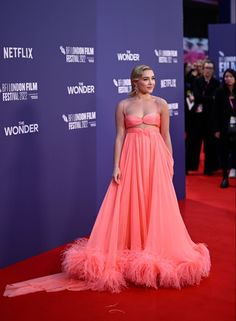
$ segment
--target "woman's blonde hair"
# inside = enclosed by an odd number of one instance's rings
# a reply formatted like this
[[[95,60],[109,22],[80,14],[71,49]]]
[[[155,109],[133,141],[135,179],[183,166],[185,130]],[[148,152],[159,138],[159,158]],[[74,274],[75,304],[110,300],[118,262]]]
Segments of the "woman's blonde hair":
[[[132,97],[136,95],[135,82],[136,81],[140,78],[141,78],[144,71],[148,70],[152,70],[152,68],[146,65],[138,65],[132,70],[130,78],[131,80],[131,92],[129,94],[130,97]]]

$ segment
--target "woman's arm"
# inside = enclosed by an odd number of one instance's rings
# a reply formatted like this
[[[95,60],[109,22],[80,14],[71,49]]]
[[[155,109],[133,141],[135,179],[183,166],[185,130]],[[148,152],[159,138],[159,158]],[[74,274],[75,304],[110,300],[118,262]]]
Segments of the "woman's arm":
[[[170,135],[169,130],[169,110],[168,105],[165,100],[162,100],[161,105],[161,126],[160,131],[161,135],[171,154],[172,156],[172,147]]]
[[[121,176],[120,168],[119,167],[120,157],[124,140],[125,136],[125,132],[124,115],[124,106],[122,102],[122,101],[117,105],[116,112],[116,136],[114,150],[114,159],[113,178],[116,183],[119,184]]]

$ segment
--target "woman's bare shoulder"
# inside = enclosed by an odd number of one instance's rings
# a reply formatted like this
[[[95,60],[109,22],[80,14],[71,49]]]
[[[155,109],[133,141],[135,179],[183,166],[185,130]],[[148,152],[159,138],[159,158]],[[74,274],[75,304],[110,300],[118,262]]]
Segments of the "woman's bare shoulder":
[[[165,111],[167,109],[168,111],[168,104],[166,100],[158,96],[153,96],[153,98],[160,112]]]
[[[125,98],[127,99],[120,100],[117,105],[117,110],[121,110],[124,111],[131,102],[132,100],[132,98]]]
[[[158,96],[152,96],[157,104],[159,104],[164,105],[162,104],[166,105],[167,103],[168,102],[164,99]]]

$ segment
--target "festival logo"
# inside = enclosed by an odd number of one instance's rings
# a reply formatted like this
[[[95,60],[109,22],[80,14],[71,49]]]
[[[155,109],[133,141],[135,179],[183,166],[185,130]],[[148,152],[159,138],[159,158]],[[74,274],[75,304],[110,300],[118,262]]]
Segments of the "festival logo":
[[[129,79],[113,79],[113,84],[117,87],[118,93],[119,94],[126,94],[130,92],[132,88],[131,85],[131,80]]]
[[[37,100],[38,98],[38,83],[36,82],[22,82],[20,83],[2,83],[0,87],[0,93],[3,102],[20,101],[33,100]]]
[[[67,86],[67,89],[68,95],[86,94],[94,94],[95,92],[95,86],[93,85],[86,85],[82,82],[79,82],[78,85]]]
[[[6,59],[33,59],[33,48],[14,47],[3,47],[3,58]]]
[[[157,58],[159,63],[177,63],[178,61],[178,51],[176,50],[159,50],[155,49],[154,52]]]
[[[65,114],[62,115],[62,119],[68,124],[68,128],[69,130],[82,129],[92,127],[96,127],[96,112],[94,111],[90,112],[87,112],[72,114],[65,115]]]
[[[221,51],[219,51],[218,67],[219,69],[219,78],[222,79],[224,72],[226,69],[230,68],[234,70],[236,70],[236,56],[225,56],[223,52]]]
[[[37,123],[25,124],[25,122],[23,121],[21,121],[17,124],[19,125],[16,125],[4,127],[4,132],[5,136],[14,136],[28,134],[38,133],[39,131],[39,124]]]
[[[170,103],[168,104],[170,116],[178,116],[179,112],[179,104],[177,103]]]
[[[175,88],[176,86],[176,79],[161,79],[160,82],[160,88],[166,88],[170,87]]]
[[[67,63],[94,63],[95,59],[94,47],[77,47],[65,46],[67,47],[60,46],[60,51],[64,56],[65,54],[65,59]]]
[[[138,53],[131,53],[131,51],[130,50],[126,50],[126,52],[122,53],[117,53],[117,57],[118,61],[140,61],[140,54]]]

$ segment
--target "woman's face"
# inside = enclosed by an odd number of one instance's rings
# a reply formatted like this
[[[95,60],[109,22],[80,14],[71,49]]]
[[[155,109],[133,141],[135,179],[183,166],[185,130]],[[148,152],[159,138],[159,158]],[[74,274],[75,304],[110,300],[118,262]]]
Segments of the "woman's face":
[[[228,86],[234,86],[235,82],[235,78],[234,77],[230,72],[226,72],[224,78],[225,84]]]
[[[153,92],[155,85],[155,76],[153,71],[151,70],[145,70],[142,75],[136,82],[137,92],[139,92],[143,94],[150,94]]]

